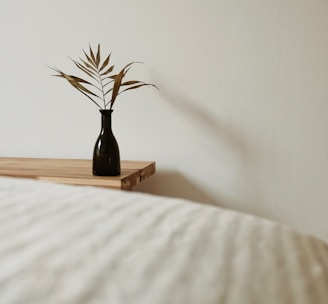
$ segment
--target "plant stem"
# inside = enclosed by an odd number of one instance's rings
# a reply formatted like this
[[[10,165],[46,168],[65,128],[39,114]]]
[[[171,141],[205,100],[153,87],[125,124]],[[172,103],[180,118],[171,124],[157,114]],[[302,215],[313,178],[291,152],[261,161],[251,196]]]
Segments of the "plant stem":
[[[100,105],[87,94],[81,90],[79,89],[77,89],[77,90],[90,99],[97,107],[101,109],[101,106],[98,106]]]
[[[101,88],[102,98],[104,106],[104,109],[106,109],[106,101],[104,89],[103,80],[100,74],[100,72],[98,68],[97,70],[97,74],[100,82]]]

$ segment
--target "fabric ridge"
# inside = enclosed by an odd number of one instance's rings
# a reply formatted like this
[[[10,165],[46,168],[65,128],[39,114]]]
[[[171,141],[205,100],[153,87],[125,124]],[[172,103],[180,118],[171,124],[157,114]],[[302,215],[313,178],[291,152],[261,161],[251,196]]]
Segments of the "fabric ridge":
[[[304,304],[311,303],[328,304],[328,245],[322,241],[271,221],[238,212],[185,200],[152,195],[91,187],[71,186],[25,179],[0,177],[0,303],[67,304],[107,303],[142,304],[258,304]]]

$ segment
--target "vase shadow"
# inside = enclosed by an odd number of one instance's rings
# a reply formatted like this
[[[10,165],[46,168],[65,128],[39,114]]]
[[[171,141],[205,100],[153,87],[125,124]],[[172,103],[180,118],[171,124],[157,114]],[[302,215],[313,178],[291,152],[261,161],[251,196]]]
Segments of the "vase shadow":
[[[212,197],[200,189],[194,184],[189,181],[182,175],[175,171],[166,170],[156,171],[156,174],[152,177],[135,186],[133,190],[137,192],[141,192],[146,193],[163,196],[179,198],[185,199],[200,203],[211,205],[220,206],[218,199]]]

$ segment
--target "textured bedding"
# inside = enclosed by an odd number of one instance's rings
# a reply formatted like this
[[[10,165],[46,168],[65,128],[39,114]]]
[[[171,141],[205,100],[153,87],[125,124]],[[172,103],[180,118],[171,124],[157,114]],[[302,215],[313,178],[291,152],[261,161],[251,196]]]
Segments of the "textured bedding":
[[[49,304],[119,303],[130,304],[226,304],[278,304],[308,303],[315,304],[328,304],[328,245],[322,241],[264,219],[220,208],[195,203],[190,201],[115,190],[54,184],[31,180],[0,177],[0,303]]]

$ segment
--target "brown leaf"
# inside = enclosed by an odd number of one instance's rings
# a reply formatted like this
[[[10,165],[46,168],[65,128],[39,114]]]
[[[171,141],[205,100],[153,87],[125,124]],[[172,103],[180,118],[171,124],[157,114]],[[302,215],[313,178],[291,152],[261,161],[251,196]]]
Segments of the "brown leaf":
[[[114,67],[114,65],[109,68],[104,72],[99,75],[102,76],[103,76],[108,74],[113,71]]]
[[[111,104],[111,108],[112,108],[116,99],[118,95],[122,80],[124,76],[124,67],[120,72],[115,78],[115,79],[112,92]]]
[[[91,85],[93,84],[83,79],[76,76],[70,75],[69,76],[75,80],[75,81],[85,83]]]
[[[134,84],[143,83],[141,81],[131,80],[133,81],[128,81],[121,84],[121,86],[133,85]]]
[[[138,62],[131,62],[127,64],[123,69],[123,70],[127,69],[128,70],[124,72],[124,74],[126,74],[130,68],[128,69],[127,68],[136,63],[140,63]]]
[[[85,92],[91,95],[98,97],[98,95],[97,95],[91,91],[87,89],[87,88],[80,84],[79,79],[81,79],[75,76],[69,75],[61,71],[58,71],[62,77],[64,77],[71,85],[77,89]]]
[[[94,66],[97,68],[96,59],[91,47],[91,45],[89,45],[90,56],[92,60]]]
[[[96,80],[99,80],[94,76],[98,76],[97,75],[94,71],[87,68],[83,66],[83,65],[76,61],[72,59],[71,59],[78,68],[85,73],[90,77]]]
[[[110,53],[105,60],[99,70],[100,71],[102,71],[108,64],[110,60],[111,53]]]
[[[143,83],[141,84],[127,88],[120,92],[120,94],[126,91],[139,88],[145,86],[156,86],[152,84]]]
[[[96,68],[97,68],[93,61],[92,60],[87,54],[83,49],[83,51],[85,56],[87,60],[90,64]]]
[[[119,74],[114,74],[116,75],[112,75],[107,77],[106,78],[115,80],[118,75]]]
[[[85,56],[85,60],[81,58],[79,62],[71,59],[78,69],[90,77],[93,83],[79,77],[67,74],[55,68],[51,68],[58,73],[56,76],[64,78],[76,89],[87,97],[100,108],[102,108],[93,97],[94,96],[103,101],[103,108],[106,109],[108,105],[110,109],[113,107],[118,95],[126,91],[136,89],[145,86],[156,86],[152,84],[145,83],[141,81],[131,80],[123,82],[124,78],[131,68],[133,64],[141,62],[131,62],[124,66],[124,67],[118,74],[110,75],[114,69],[114,65],[109,66],[111,56],[111,52],[101,64],[101,47],[98,42],[96,54],[89,43],[89,55],[83,50]],[[95,93],[89,89],[92,89],[97,92]],[[108,95],[111,93],[111,100]],[[122,87],[126,88],[121,90]]]
[[[100,45],[98,42],[98,48],[96,57],[96,61],[97,69],[99,66],[101,58],[100,53]]]
[[[93,71],[96,75],[98,74],[98,70],[93,66],[89,64],[89,63],[84,60],[80,58],[80,59],[86,68],[90,70],[91,71]]]

